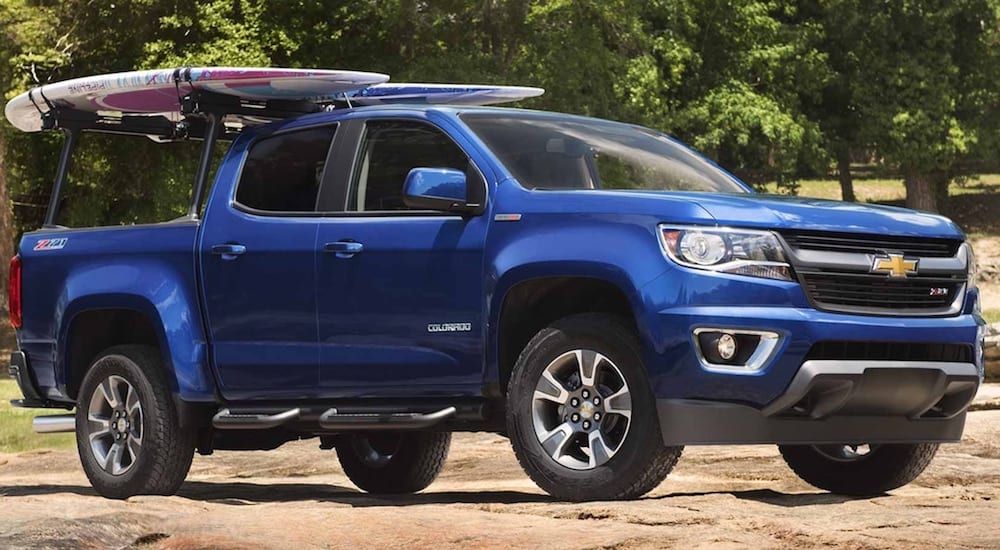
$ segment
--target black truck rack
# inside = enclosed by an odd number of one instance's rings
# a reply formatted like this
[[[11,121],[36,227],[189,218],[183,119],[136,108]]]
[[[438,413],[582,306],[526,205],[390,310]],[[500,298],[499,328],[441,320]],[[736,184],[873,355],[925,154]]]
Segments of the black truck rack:
[[[196,220],[201,210],[215,142],[219,139],[234,140],[245,127],[323,111],[327,104],[308,100],[289,100],[275,99],[264,101],[256,101],[200,90],[195,90],[180,98],[180,110],[176,113],[153,114],[139,113],[104,114],[59,107],[50,104],[47,112],[40,112],[43,130],[60,130],[65,136],[43,228],[57,228],[56,221],[62,187],[66,180],[76,139],[80,132],[93,132],[143,136],[162,142],[194,139],[203,141],[199,165],[187,217]],[[235,124],[227,126],[225,120],[232,120]]]

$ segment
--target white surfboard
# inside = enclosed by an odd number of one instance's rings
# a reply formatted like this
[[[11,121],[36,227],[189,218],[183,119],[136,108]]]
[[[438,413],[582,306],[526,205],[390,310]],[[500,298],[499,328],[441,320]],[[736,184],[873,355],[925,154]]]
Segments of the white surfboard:
[[[386,83],[372,86],[344,94],[351,104],[360,106],[409,103],[414,104],[446,104],[468,106],[490,105],[521,100],[539,96],[544,93],[544,89],[532,87],[487,85],[400,83]]]
[[[50,106],[67,107],[88,112],[113,112],[137,114],[175,113],[180,110],[179,98],[197,89],[253,100],[284,99],[321,99],[332,100],[335,96],[387,81],[390,76],[378,73],[338,70],[268,68],[197,67],[135,71],[79,78],[40,86],[14,98],[5,106],[5,117],[18,129],[29,132],[41,130],[41,113],[50,111]]]

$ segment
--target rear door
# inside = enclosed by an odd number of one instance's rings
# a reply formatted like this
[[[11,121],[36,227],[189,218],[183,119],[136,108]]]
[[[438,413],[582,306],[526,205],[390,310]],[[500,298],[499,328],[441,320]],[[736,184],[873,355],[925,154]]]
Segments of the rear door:
[[[465,171],[470,186],[480,186],[485,194],[485,179],[464,149],[440,127],[421,119],[393,119],[354,120],[344,134],[353,135],[354,146],[341,149],[352,161],[337,160],[340,166],[350,166],[340,183],[343,214],[324,215],[318,228],[317,291],[319,309],[320,383],[325,396],[361,396],[377,391],[380,396],[407,395],[473,395],[481,391],[484,328],[483,311],[483,248],[488,224],[486,215],[470,217],[409,209],[403,204],[403,181],[414,167],[451,168]]]
[[[230,399],[303,398],[316,393],[319,356],[316,317],[316,203],[337,128],[336,124],[279,132],[255,141],[247,152],[234,194],[211,200],[200,243],[204,300],[211,338],[211,351],[224,396]]]

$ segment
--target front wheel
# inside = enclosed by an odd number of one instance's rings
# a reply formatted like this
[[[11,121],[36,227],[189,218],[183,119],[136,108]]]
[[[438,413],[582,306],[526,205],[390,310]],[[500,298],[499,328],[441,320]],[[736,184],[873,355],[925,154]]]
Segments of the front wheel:
[[[450,448],[451,434],[447,432],[372,432],[344,435],[337,438],[336,445],[337,456],[345,473],[352,482],[366,492],[378,494],[396,494],[415,493],[429,486],[437,477],[444,465]]]
[[[102,353],[86,374],[80,388],[76,416],[76,435],[78,451],[84,471],[97,493],[109,498],[124,498],[142,494],[173,495],[187,476],[193,457],[195,442],[194,434],[183,430],[180,425],[172,397],[157,349],[144,346],[127,345],[112,348]]]
[[[508,389],[507,423],[515,453],[522,467],[537,485],[556,498],[573,501],[633,499],[645,494],[662,482],[678,460],[683,448],[664,446],[654,401],[635,334],[617,317],[601,314],[582,314],[565,318],[540,331],[526,346],[515,365]]]
[[[917,478],[931,462],[938,448],[938,444],[921,443],[917,444],[850,445],[779,445],[779,449],[785,461],[800,478],[814,486],[834,493],[852,496],[875,496],[905,485]]]

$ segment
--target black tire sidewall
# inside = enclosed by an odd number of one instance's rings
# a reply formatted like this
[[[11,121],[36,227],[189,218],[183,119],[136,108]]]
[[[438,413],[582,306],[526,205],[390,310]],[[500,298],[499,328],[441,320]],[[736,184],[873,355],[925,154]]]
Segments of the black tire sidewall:
[[[369,434],[348,434],[339,437],[336,446],[338,459],[347,477],[359,488],[373,494],[403,494],[417,492],[429,486],[436,478],[442,469],[447,457],[451,441],[451,432],[397,432],[399,439],[395,451],[385,464],[373,465],[365,461],[358,453],[356,446],[359,438],[367,438]]]
[[[593,315],[568,318],[540,331],[525,348],[518,360],[509,385],[507,423],[515,451],[529,475],[545,490],[555,496],[569,500],[615,499],[628,490],[664,449],[655,404],[637,342],[627,334],[621,322],[607,316]],[[589,470],[574,470],[555,461],[543,448],[535,433],[532,418],[532,403],[535,387],[545,368],[560,355],[578,349],[588,349],[601,353],[619,368],[628,385],[632,401],[632,420],[621,448],[606,464]]]
[[[873,448],[868,455],[856,460],[842,461],[832,459],[811,445],[779,445],[779,450],[789,467],[803,480],[816,487],[833,493],[859,497],[879,495],[907,484],[917,478],[930,463],[937,451],[939,445],[931,443],[885,444]]]
[[[156,459],[189,446],[193,457],[193,438],[177,437],[168,441],[156,436],[163,431],[157,429],[156,422],[166,422],[174,433],[180,435],[172,397],[163,379],[151,383],[147,370],[155,369],[157,365],[141,365],[149,362],[151,352],[136,346],[113,348],[101,354],[88,371],[80,388],[76,417],[76,436],[78,451],[83,468],[93,487],[103,496],[111,498],[125,498],[138,494],[163,494],[164,487],[158,487],[156,481],[161,477]],[[98,462],[91,448],[86,428],[90,402],[99,385],[109,377],[115,375],[120,376],[130,383],[137,392],[142,409],[142,446],[135,463],[126,473],[116,476],[106,472]],[[163,377],[162,373],[153,370],[152,375]]]

